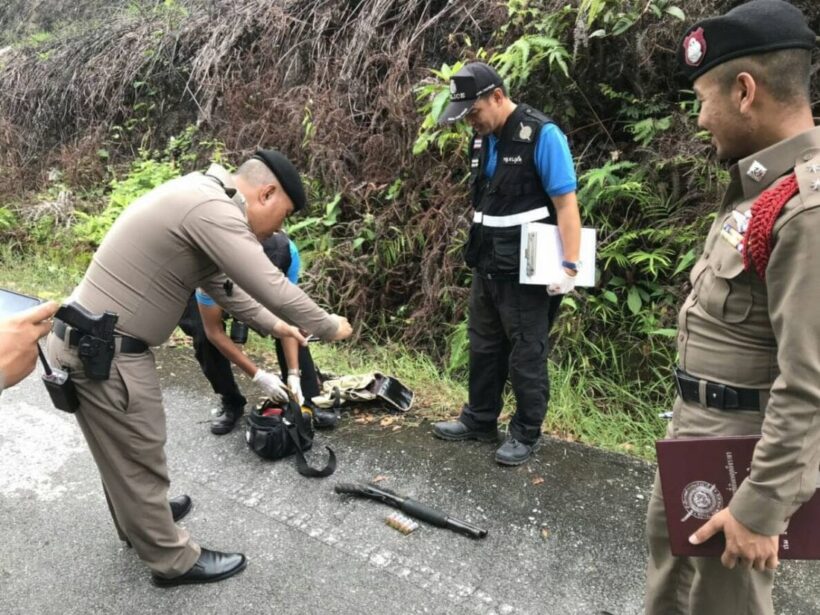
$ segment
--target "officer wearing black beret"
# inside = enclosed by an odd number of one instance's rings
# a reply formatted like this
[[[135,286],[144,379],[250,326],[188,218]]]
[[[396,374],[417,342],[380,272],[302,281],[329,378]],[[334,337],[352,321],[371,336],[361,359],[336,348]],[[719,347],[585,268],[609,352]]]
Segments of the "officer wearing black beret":
[[[470,169],[474,213],[464,260],[473,271],[468,324],[470,351],[469,400],[457,420],[434,424],[433,434],[441,439],[457,441],[475,439],[492,443],[499,439],[497,421],[502,409],[503,390],[509,377],[516,400],[516,410],[510,422],[507,439],[496,451],[495,460],[502,465],[520,465],[529,459],[540,436],[549,397],[547,366],[549,330],[562,296],[573,288],[579,267],[580,218],[576,196],[577,181],[566,137],[550,118],[526,104],[515,104],[507,95],[503,80],[493,68],[482,62],[469,63],[454,75],[450,84],[450,102],[439,121],[449,123],[464,119],[473,129]],[[549,286],[519,284],[521,229],[527,222],[543,222],[558,226],[564,252],[562,280]]]
[[[678,338],[679,365],[675,375],[678,393],[667,438],[760,435],[748,476],[737,488],[728,505],[717,512],[688,539],[697,546],[721,531],[727,542],[721,557],[676,557],[671,554],[665,507],[657,475],[647,515],[649,554],[645,613],[655,615],[686,613],[708,615],[773,614],[772,587],[778,560],[778,536],[787,530],[791,515],[816,492],[820,459],[820,249],[820,128],[814,127],[810,99],[811,54],[817,39],[798,9],[784,0],[751,0],[721,16],[703,20],[687,29],[677,48],[678,62],[700,101],[699,127],[709,132],[718,157],[730,163],[730,182],[702,252],[690,275],[692,289],[680,312]]]
[[[214,551],[200,547],[185,529],[174,524],[191,508],[191,498],[168,502],[170,479],[165,458],[166,425],[159,380],[151,347],[163,343],[175,328],[193,290],[200,287],[221,306],[256,330],[305,342],[299,330],[279,317],[324,340],[346,339],[352,332],[349,322],[318,307],[303,291],[289,282],[264,254],[260,242],[279,230],[287,214],[305,207],[306,200],[296,168],[280,153],[265,149],[243,163],[233,175],[219,165],[212,165],[206,173],[194,173],[166,182],[132,203],[108,231],[78,287],[72,293],[72,305],[99,317],[108,312],[117,315],[115,331],[102,341],[111,350],[103,369],[89,374],[82,359],[97,348],[79,347],[92,333],[56,318],[46,345],[50,363],[70,371],[80,402],[75,415],[99,470],[116,532],[150,568],[153,583],[161,587],[221,581],[243,570],[248,562],[243,554]],[[267,392],[283,383],[272,373],[266,382],[257,382]]]

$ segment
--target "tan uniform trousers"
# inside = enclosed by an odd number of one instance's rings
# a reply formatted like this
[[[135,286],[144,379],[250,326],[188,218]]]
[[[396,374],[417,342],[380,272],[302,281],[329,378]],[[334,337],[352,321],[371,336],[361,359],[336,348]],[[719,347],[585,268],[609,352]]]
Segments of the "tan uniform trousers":
[[[649,547],[645,615],[773,615],[772,594],[774,571],[759,572],[738,566],[731,570],[723,567],[719,557],[674,557],[670,551],[666,517],[659,477],[657,471],[647,514],[646,529]],[[759,434],[763,413],[726,413],[676,399],[673,422],[667,431],[667,437],[691,437],[708,435],[742,435]]]
[[[76,350],[52,333],[48,336],[47,349],[50,362],[71,371],[81,405],[75,414],[100,473],[111,513],[120,538],[129,540],[139,556],[153,572],[161,576],[174,577],[189,571],[199,558],[201,548],[192,541],[187,531],[175,526],[168,501],[169,481],[164,450],[166,438],[166,422],[153,353],[149,351],[142,354],[117,354],[112,365],[110,379],[103,381],[88,380],[84,373]]]

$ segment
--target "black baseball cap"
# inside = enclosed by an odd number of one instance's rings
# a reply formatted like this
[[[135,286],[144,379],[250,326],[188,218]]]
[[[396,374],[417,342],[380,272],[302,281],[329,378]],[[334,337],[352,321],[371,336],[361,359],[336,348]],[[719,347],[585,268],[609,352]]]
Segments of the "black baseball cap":
[[[294,208],[294,212],[302,211],[306,207],[307,203],[306,195],[302,181],[298,171],[288,158],[278,151],[273,149],[261,150],[256,151],[252,158],[263,162],[277,178],[283,189],[293,203]]]
[[[687,78],[692,82],[711,69],[732,59],[779,50],[799,48],[812,50],[817,44],[817,36],[808,26],[801,10],[784,0],[751,0],[732,9],[724,15],[703,20],[688,28],[678,47],[677,55],[678,63]]]
[[[466,65],[451,78],[450,85],[450,101],[438,120],[438,124],[452,123],[464,118],[480,96],[500,87],[504,87],[503,80],[495,69],[482,62],[473,62]]]

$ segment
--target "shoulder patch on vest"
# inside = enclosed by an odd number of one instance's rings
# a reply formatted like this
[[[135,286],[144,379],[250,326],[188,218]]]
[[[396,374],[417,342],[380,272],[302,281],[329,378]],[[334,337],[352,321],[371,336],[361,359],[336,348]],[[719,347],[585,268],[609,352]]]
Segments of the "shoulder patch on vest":
[[[516,130],[512,141],[531,143],[535,140],[539,126],[539,122],[521,121]]]
[[[820,206],[820,149],[807,151],[805,155],[800,157],[795,167],[795,175],[797,179],[800,197],[803,203],[804,207],[815,207]]]

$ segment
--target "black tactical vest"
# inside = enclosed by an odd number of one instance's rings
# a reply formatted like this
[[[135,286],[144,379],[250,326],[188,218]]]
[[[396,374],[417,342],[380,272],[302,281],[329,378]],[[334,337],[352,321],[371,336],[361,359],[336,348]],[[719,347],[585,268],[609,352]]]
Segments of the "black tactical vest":
[[[493,176],[490,180],[483,175],[487,152],[487,138],[475,135],[471,143],[471,185],[473,205],[476,212],[503,221],[505,217],[528,212],[546,207],[549,215],[531,222],[557,223],[553,203],[545,191],[535,165],[535,148],[542,126],[553,122],[550,118],[525,104],[519,104],[508,119],[497,142],[497,165]],[[465,250],[465,262],[480,275],[493,278],[518,278],[520,263],[520,225],[496,227],[473,221]]]

